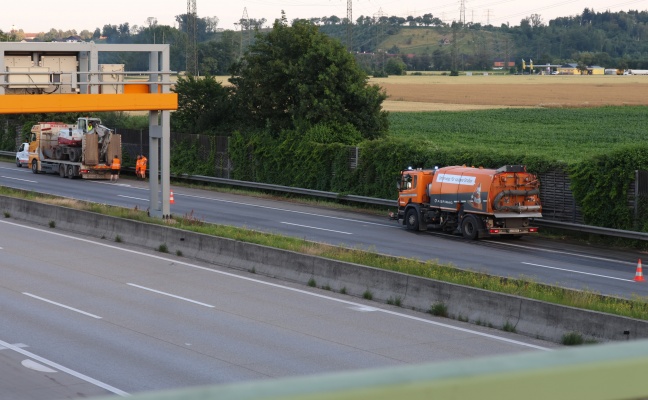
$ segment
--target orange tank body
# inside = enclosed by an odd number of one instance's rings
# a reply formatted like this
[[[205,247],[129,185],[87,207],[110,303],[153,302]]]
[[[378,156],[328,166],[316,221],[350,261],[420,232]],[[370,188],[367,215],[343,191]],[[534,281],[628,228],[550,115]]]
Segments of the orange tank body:
[[[436,205],[441,208],[457,210],[462,206],[464,211],[489,214],[533,212],[540,213],[541,209],[539,198],[539,183],[535,175],[524,171],[512,171],[488,169],[464,167],[447,167],[437,170],[428,189],[430,204]]]
[[[430,227],[451,231],[456,230],[471,238],[505,234],[517,235],[537,232],[537,228],[530,227],[531,219],[541,217],[542,210],[539,193],[539,182],[535,175],[526,171],[526,167],[519,165],[507,165],[497,169],[490,169],[461,166],[453,166],[435,169],[402,170],[399,184],[398,213],[391,215],[393,219],[403,219],[403,224],[410,229],[424,230]]]

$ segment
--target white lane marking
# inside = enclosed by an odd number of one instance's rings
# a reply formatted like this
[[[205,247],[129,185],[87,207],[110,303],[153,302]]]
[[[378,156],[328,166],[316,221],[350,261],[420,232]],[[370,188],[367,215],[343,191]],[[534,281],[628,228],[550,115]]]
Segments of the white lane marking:
[[[1,177],[7,179],[20,181],[32,183],[39,183],[36,181],[30,180],[18,178],[16,178],[5,176],[0,176]]]
[[[356,307],[368,307],[360,303],[339,299],[324,295],[273,283],[222,271],[156,255],[148,254],[134,250],[119,247],[86,239],[76,237],[60,233],[0,220],[0,223],[2,223],[61,237],[93,244],[127,253],[134,254],[192,268],[229,277],[256,283],[281,289],[324,299]],[[496,340],[531,348],[548,351],[552,351],[552,349],[481,332],[425,319],[378,308],[375,310],[408,319],[463,332]]]
[[[107,179],[108,180],[87,180],[87,182],[98,184],[109,185],[114,186],[129,187],[130,189],[131,185],[130,184],[122,183],[124,184],[120,183],[113,182]]]
[[[25,344],[21,343],[16,343],[18,344],[14,344],[14,346],[19,347],[29,347]],[[4,350],[7,349],[7,348],[0,346],[0,350]]]
[[[101,319],[101,317],[81,310],[62,304],[25,292],[23,292],[23,294],[31,297],[51,304],[77,312],[96,319]]]
[[[326,231],[343,234],[352,235],[352,233],[334,230],[304,225],[297,224],[285,222],[279,222],[282,224],[301,227],[306,228],[318,230]]]
[[[359,223],[364,224],[374,225],[392,228],[401,228],[397,225],[377,223],[359,220],[350,219],[346,218],[329,216],[301,211],[297,211],[279,208],[247,203],[218,199],[201,196],[192,195],[184,194],[177,194],[176,195],[201,199],[219,202],[253,207],[267,209],[275,211],[282,211],[291,213],[295,214],[299,214],[332,219],[340,220]]]
[[[130,394],[107,384],[65,367],[59,364],[39,356],[35,354],[0,340],[0,345],[20,354],[24,355],[50,367],[66,373],[73,376],[118,395],[123,396],[130,396]]]
[[[602,257],[592,256],[581,254],[557,250],[537,248],[535,247],[521,245],[509,243],[497,242],[498,245],[502,245],[521,248],[527,249],[535,251],[541,251],[550,253],[561,254],[577,257],[596,260],[601,261],[605,261],[619,263],[629,265],[633,265],[633,263],[629,262],[612,259]]]
[[[128,285],[145,290],[153,292],[159,294],[174,298],[193,303],[203,306],[211,308],[214,308],[215,306],[197,301],[171,294],[146,287],[131,283],[127,283],[127,285]]]
[[[135,197],[122,195],[118,195],[118,197],[121,197],[131,199],[143,201],[148,201],[148,199],[144,199]]]
[[[379,311],[378,309],[371,307],[366,306],[362,306],[358,307],[354,306],[352,307],[350,307],[350,309],[361,312],[370,312]]]
[[[26,359],[21,362],[22,365],[27,368],[41,372],[50,373],[56,373],[59,372],[46,366],[36,362],[30,359]]]
[[[586,275],[600,277],[604,278],[617,280],[630,282],[634,282],[634,280],[630,279],[626,279],[609,276],[604,275],[585,272],[555,267],[548,266],[537,264],[525,262],[521,263],[524,264],[538,267],[568,272]]]

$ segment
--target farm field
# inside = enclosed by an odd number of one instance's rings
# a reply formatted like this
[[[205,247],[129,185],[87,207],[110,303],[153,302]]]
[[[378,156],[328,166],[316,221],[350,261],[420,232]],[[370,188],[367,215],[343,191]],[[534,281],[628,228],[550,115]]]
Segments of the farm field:
[[[390,124],[389,135],[445,151],[478,151],[485,154],[507,154],[542,157],[547,160],[556,160],[571,164],[593,156],[623,147],[645,143],[646,133],[648,126],[648,109],[642,106],[606,106],[608,107],[571,109],[565,108],[539,109],[535,108],[519,109],[465,110],[461,112],[393,112],[389,114]]]
[[[379,85],[386,90],[388,97],[382,108],[387,111],[449,111],[478,110],[498,108],[583,108],[611,105],[648,105],[648,76],[637,76],[595,75],[591,76],[571,75],[492,75],[474,74],[473,76],[423,75],[391,76],[387,78],[371,78],[370,83]]]
[[[390,112],[390,136],[426,143],[430,146],[445,151],[477,150],[493,154],[531,155],[572,164],[592,156],[620,148],[644,143],[648,126],[648,76],[552,76],[546,75],[462,76],[438,76],[400,76],[370,80],[385,88],[389,97],[384,103],[384,109]]]

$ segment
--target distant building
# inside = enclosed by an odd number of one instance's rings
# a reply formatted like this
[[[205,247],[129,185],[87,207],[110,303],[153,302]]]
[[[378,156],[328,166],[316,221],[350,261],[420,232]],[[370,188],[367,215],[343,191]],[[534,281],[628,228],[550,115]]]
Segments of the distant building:
[[[564,64],[557,68],[557,70],[558,74],[563,75],[571,75],[580,74],[580,70],[579,72],[577,64],[573,63],[567,63],[569,64]]]
[[[24,40],[27,41],[33,41],[42,33],[24,33]]]
[[[82,42],[84,41],[81,37],[77,35],[73,35],[61,40],[61,42],[67,42],[71,43],[78,42]]]

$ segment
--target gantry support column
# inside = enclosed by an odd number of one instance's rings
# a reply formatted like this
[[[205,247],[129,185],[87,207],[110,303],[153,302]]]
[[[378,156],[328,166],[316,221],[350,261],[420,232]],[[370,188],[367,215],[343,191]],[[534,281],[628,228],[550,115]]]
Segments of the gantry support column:
[[[166,110],[151,110],[149,114],[149,144],[150,166],[150,215],[167,219],[171,217],[170,204],[170,112]],[[150,52],[149,68],[150,74],[150,93],[158,93],[158,89],[165,93],[169,93],[169,85],[159,85],[159,66],[160,54],[162,61],[162,71],[169,72],[169,53],[168,46],[163,52]],[[169,83],[168,74],[162,74],[163,83]]]

